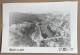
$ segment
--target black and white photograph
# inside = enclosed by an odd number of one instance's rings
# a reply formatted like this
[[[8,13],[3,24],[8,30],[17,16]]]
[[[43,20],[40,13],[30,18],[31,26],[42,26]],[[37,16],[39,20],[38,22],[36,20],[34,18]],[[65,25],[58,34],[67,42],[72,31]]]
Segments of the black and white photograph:
[[[69,37],[71,37],[70,24],[70,14],[64,14],[60,12],[61,13],[57,13],[60,11],[56,12],[50,13],[43,14],[45,13],[39,14],[33,14],[29,13],[31,14],[25,13],[18,13],[16,12],[10,13],[9,20],[9,34],[10,38],[9,45],[12,46],[21,47],[19,46],[28,47],[70,47],[71,38]]]
[[[3,6],[3,27],[2,44],[2,49],[1,51],[5,53],[7,52],[10,53],[77,53],[77,3],[76,1],[74,2],[51,2],[29,3],[4,3]],[[7,47],[4,46],[6,45]]]

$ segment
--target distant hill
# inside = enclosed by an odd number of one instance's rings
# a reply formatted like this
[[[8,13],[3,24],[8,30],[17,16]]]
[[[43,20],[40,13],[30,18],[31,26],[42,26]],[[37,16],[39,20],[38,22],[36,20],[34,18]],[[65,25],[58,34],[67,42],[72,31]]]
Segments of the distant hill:
[[[37,16],[39,15],[33,14],[24,13],[12,12],[14,13],[10,13],[9,20],[9,25],[15,24],[27,21],[30,22],[34,23],[33,22],[35,21],[40,22],[43,21]]]

